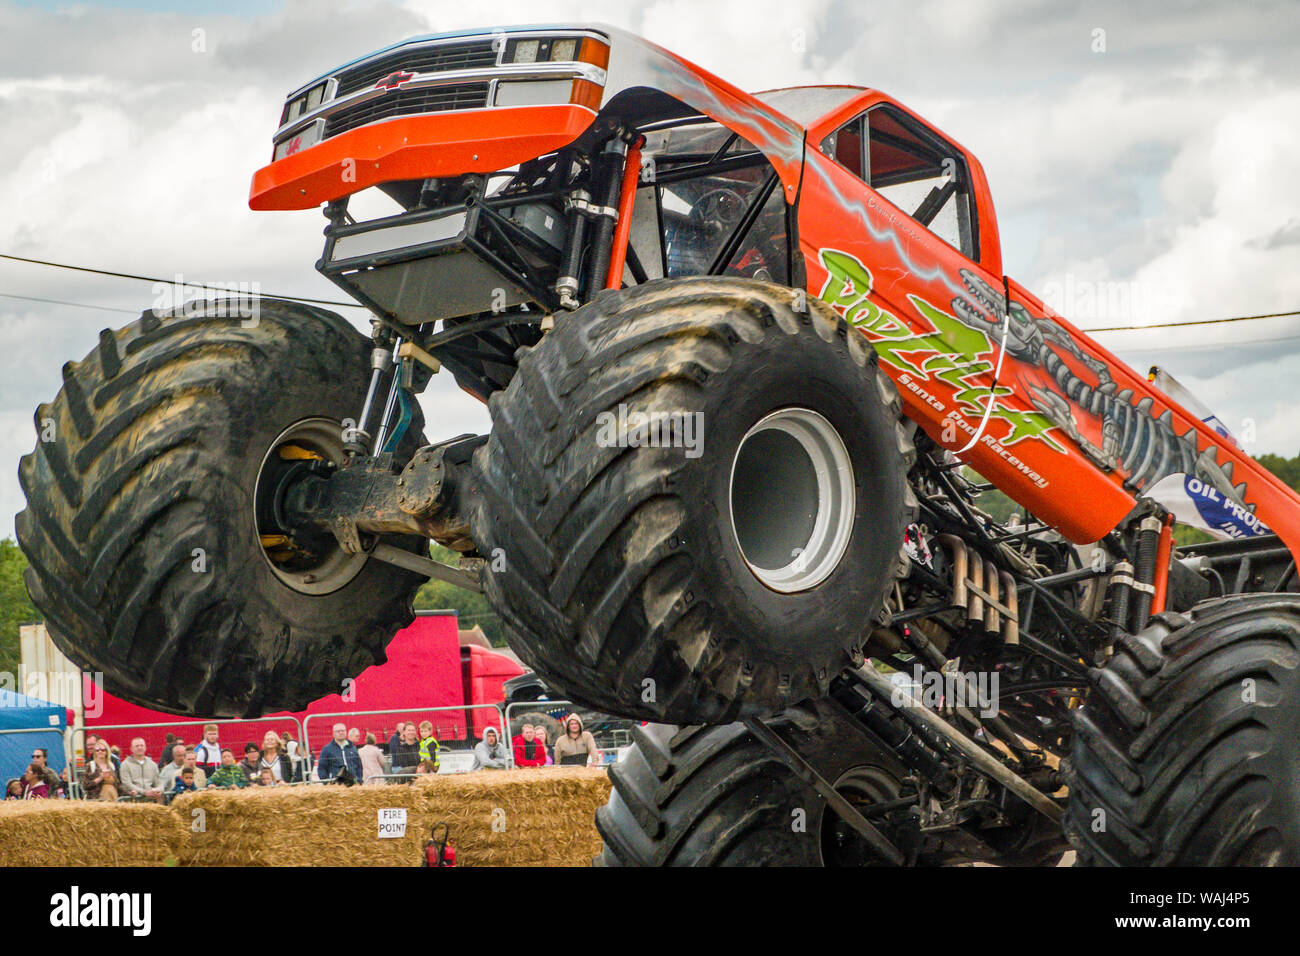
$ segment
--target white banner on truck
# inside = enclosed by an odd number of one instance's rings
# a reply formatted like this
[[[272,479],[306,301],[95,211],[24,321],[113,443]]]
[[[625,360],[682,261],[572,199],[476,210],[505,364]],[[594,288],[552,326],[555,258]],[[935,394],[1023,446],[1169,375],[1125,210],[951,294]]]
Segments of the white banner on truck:
[[[1166,476],[1144,492],[1146,496],[1158,502],[1171,513],[1178,522],[1201,530],[1221,539],[1250,537],[1269,533],[1270,529],[1240,501],[1194,476],[1179,473]],[[1172,376],[1154,365],[1147,376],[1153,384],[1233,445],[1238,444],[1222,421]]]

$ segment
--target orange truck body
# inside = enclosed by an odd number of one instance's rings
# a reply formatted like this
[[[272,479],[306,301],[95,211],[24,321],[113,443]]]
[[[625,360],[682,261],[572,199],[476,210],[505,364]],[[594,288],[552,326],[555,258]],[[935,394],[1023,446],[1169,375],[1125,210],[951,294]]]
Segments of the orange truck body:
[[[1202,480],[1254,523],[1277,533],[1293,554],[1300,553],[1300,497],[1245,453],[1012,280],[1004,280],[996,217],[987,179],[976,157],[882,92],[861,88],[826,115],[802,125],[756,97],[640,37],[606,26],[584,26],[608,63],[598,80],[574,79],[569,103],[486,107],[390,119],[361,127],[284,156],[254,173],[250,200],[253,209],[307,209],[383,182],[497,171],[566,146],[600,121],[602,109],[624,90],[658,90],[739,134],[763,152],[780,178],[785,200],[795,208],[806,292],[829,303],[872,342],[917,426],[1074,543],[1094,542],[1116,527],[1160,476],[1184,472],[1192,460]],[[925,228],[818,148],[826,136],[863,111],[884,103],[944,138],[966,164],[978,223],[978,255],[970,258]],[[1124,457],[1098,454],[1107,443],[1102,405],[1147,436]],[[1010,310],[1025,319],[1037,352],[1018,356],[1004,349],[999,329]],[[994,303],[978,291],[997,290]],[[988,322],[963,321],[981,312]]]

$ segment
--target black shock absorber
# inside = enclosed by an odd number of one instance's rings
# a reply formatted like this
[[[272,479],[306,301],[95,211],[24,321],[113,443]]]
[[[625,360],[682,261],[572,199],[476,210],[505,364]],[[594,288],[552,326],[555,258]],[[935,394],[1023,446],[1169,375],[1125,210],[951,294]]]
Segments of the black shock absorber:
[[[588,265],[588,278],[586,286],[589,297],[604,288],[607,277],[622,183],[622,173],[628,146],[620,135],[609,140],[598,161],[597,189],[601,205],[593,211],[597,218]]]
[[[1129,629],[1129,613],[1134,577],[1134,566],[1126,561],[1119,561],[1114,566],[1110,579],[1110,612],[1113,624],[1109,642],[1112,647]]]
[[[562,258],[560,274],[554,285],[561,307],[571,311],[578,308],[579,302],[581,258],[583,250],[587,220],[586,209],[590,204],[590,196],[585,190],[576,190],[569,194],[567,206],[568,215],[567,232]]]
[[[904,764],[932,783],[942,792],[950,792],[956,785],[956,777],[944,764],[938,755],[920,738],[915,730],[886,709],[845,687],[835,692],[834,696],[851,714],[879,737],[899,758]]]
[[[1155,590],[1154,586],[1157,556],[1162,525],[1161,518],[1152,515],[1143,519],[1140,524],[1137,537],[1132,626],[1134,632],[1141,630],[1149,619]]]

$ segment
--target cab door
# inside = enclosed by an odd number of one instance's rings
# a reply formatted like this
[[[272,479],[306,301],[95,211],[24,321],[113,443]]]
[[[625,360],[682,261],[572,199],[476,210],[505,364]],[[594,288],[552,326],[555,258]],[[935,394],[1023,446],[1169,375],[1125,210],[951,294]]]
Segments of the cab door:
[[[798,209],[799,237],[810,293],[820,296],[873,342],[882,368],[895,380],[909,416],[942,446],[951,449],[1016,500],[1076,541],[1094,541],[1112,529],[1134,505],[1119,476],[1087,453],[1103,445],[1101,418],[1076,414],[1061,394],[1054,372],[1067,367],[1072,381],[1096,390],[1105,376],[1104,364],[1066,341],[1046,354],[1042,331],[1030,316],[1042,316],[1043,303],[1003,282],[996,221],[982,169],[972,156],[909,111],[876,91],[810,128]],[[1017,325],[1005,337],[1009,347],[1001,355],[1007,302]],[[1081,496],[1090,503],[1087,509],[1076,506]]]

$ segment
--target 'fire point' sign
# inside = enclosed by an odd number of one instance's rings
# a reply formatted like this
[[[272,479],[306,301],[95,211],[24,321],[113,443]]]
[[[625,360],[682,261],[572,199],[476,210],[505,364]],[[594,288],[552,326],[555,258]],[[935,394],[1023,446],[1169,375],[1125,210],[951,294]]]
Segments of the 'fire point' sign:
[[[378,818],[378,828],[377,837],[381,839],[386,838],[401,838],[405,836],[407,821],[407,810],[403,808],[382,808],[377,810]]]

